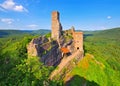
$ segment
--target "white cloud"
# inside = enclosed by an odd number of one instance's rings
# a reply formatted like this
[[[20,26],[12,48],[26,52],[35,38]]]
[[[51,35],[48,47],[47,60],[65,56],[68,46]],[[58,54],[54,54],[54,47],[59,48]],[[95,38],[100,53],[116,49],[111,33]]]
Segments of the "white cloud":
[[[7,18],[4,18],[0,19],[1,22],[8,24],[12,24],[14,20],[15,19]]]
[[[38,27],[39,26],[35,24],[31,24],[26,26],[29,28],[32,28],[33,29]]]
[[[25,9],[22,5],[18,5],[12,0],[8,0],[4,1],[1,5],[0,3],[0,7],[7,10],[11,10],[19,12],[24,12],[24,11],[28,12],[27,9]]]
[[[19,5],[21,6],[15,6],[14,10],[17,11],[18,11],[22,12],[24,8],[22,7],[24,6]]]
[[[112,17],[111,16],[107,16],[107,19],[111,19]]]

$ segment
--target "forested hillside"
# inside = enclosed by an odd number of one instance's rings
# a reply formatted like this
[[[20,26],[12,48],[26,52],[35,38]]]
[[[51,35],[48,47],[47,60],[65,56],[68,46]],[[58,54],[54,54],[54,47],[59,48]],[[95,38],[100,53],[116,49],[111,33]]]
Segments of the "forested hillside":
[[[78,64],[68,76],[70,77],[70,76],[72,77],[70,81],[66,83],[69,86],[83,86],[81,85],[86,84],[88,86],[120,86],[120,81],[119,83],[120,77],[120,37],[120,28],[113,28],[115,29],[111,29],[102,31],[96,31],[91,33],[93,34],[87,32],[87,34],[85,34],[84,43],[85,56]],[[90,35],[87,35],[88,34]]]
[[[43,84],[47,84],[49,83],[54,85],[58,83],[56,82],[48,81],[48,77],[50,73],[53,69],[53,67],[48,67],[44,65],[39,60],[39,58],[35,57],[27,58],[27,47],[28,43],[33,39],[31,38],[35,38],[41,35],[35,34],[34,35],[28,32],[13,31],[13,30],[11,31],[0,31],[0,33],[3,33],[0,38],[0,86],[39,86],[43,86]],[[44,34],[44,31],[43,32]],[[5,34],[6,33],[8,34]]]
[[[65,79],[72,77],[70,78],[72,79],[65,83],[68,86],[81,86],[86,83],[86,86],[119,86],[120,84],[119,79],[120,81],[120,37],[120,28],[113,28],[115,29],[106,30],[102,31],[88,32],[84,34],[84,48],[85,56],[70,73],[66,75]],[[48,67],[39,62],[39,59],[32,57],[34,58],[27,58],[27,51],[26,47],[27,45],[31,40],[31,39],[39,36],[41,35],[36,35],[31,32],[26,32],[14,31],[10,32],[8,31],[4,31],[4,32],[0,31],[1,35],[2,34],[0,37],[0,86],[43,86],[43,84],[48,84],[51,86],[63,86],[63,84],[62,80],[60,81],[49,81],[48,78],[51,72],[54,68],[52,67]],[[51,34],[47,34],[46,37],[50,35]],[[39,33],[43,33],[45,32],[41,32]],[[47,33],[46,30],[45,33]],[[6,32],[8,32],[10,33],[6,33]]]

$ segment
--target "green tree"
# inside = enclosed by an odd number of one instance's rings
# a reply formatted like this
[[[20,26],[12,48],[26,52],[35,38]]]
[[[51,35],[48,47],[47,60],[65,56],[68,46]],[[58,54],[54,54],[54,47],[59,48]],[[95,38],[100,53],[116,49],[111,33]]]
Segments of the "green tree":
[[[49,69],[50,68],[44,65],[39,61],[38,57],[30,57],[27,59],[23,60],[21,64],[19,65],[17,65],[16,69],[18,70],[21,75],[22,78],[20,79],[22,83],[17,82],[19,83],[18,84],[24,85],[25,86],[25,85],[28,86],[43,86],[44,82],[47,82],[48,80],[49,73],[50,73]]]

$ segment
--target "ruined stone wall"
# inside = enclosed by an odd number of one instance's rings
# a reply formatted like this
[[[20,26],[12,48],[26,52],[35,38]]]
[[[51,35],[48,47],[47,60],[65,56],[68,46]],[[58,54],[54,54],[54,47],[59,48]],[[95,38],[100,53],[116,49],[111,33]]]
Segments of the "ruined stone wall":
[[[61,36],[62,28],[62,27],[59,20],[59,12],[55,11],[53,12],[52,13],[52,34],[51,35],[53,39],[58,40],[59,40],[60,36]]]
[[[49,78],[52,80],[60,80],[64,78],[66,74],[70,72],[76,65],[83,57],[83,52],[78,50],[78,51],[73,54],[72,55],[62,59],[60,64],[58,65],[57,69],[54,70],[51,74]]]

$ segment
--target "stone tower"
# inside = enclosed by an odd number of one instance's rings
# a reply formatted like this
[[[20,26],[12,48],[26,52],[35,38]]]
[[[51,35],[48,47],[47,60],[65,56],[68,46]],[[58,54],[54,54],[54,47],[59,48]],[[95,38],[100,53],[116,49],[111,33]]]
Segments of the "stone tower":
[[[83,32],[73,32],[74,45],[76,51],[77,50],[83,51]]]
[[[51,37],[56,40],[58,41],[61,35],[62,29],[61,22],[60,24],[59,17],[59,12],[55,11],[53,11],[52,14],[52,28]]]

